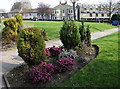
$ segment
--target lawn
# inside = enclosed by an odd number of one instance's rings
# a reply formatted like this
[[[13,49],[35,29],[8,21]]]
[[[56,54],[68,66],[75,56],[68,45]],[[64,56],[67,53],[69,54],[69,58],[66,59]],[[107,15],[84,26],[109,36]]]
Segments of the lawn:
[[[51,40],[55,39],[59,39],[59,32],[62,26],[63,22],[61,21],[24,21],[24,24],[29,26],[33,26],[39,28],[39,29],[42,28],[46,29],[47,34],[48,38],[53,39]],[[100,31],[109,29],[114,28],[116,28],[116,26],[109,25],[106,23],[89,23],[87,22],[86,21],[85,26],[90,25],[90,28],[91,32]],[[81,24],[81,22],[76,22],[76,23],[78,27],[78,29]]]
[[[63,22],[61,21],[24,21],[26,20],[23,21],[25,26],[29,26],[34,27],[32,26],[39,28],[39,29],[42,28],[46,29],[47,34],[48,38],[52,40],[57,39],[59,39],[59,32],[63,24]],[[87,22],[86,21],[85,26],[90,25],[90,29],[92,33],[93,32],[105,30],[109,29],[116,28],[116,26],[109,25],[106,23],[93,23]],[[78,29],[81,24],[81,22],[76,22],[76,23],[78,27]],[[2,20],[2,27],[4,27],[3,22]]]
[[[120,78],[120,72],[118,70],[118,45],[120,42],[118,44],[118,32],[113,34],[112,34],[105,37],[103,37],[99,39],[92,41],[93,44],[97,44],[99,46],[100,50],[99,54],[97,58],[93,60],[87,65],[79,71],[73,76],[69,79],[67,80],[63,83],[57,86],[58,87],[115,87],[119,86],[119,81],[118,81]],[[119,34],[120,36],[120,33]]]

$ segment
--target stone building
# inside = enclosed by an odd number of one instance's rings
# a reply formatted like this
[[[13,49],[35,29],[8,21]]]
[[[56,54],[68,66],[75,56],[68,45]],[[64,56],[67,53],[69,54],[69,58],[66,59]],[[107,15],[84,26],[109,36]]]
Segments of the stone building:
[[[77,14],[76,17],[77,15],[77,20],[92,21],[99,21],[97,20],[104,21],[108,21],[109,17],[109,5],[105,4],[82,4],[78,3],[76,7],[77,11],[76,10]],[[120,5],[116,4],[118,5],[114,5],[111,7],[112,9],[115,8],[115,9],[112,13],[112,14],[116,13],[120,13],[118,10],[119,7],[120,9]]]
[[[73,19],[73,7],[67,4],[67,1],[64,2],[66,3],[61,3],[61,0],[59,4],[60,5],[55,6],[52,10],[53,10],[52,16],[52,20],[65,20],[66,18],[71,19],[69,18]]]

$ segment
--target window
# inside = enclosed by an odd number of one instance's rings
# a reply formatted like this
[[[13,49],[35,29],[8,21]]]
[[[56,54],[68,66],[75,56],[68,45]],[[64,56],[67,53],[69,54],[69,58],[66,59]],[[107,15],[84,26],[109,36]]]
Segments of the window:
[[[90,13],[90,17],[92,17],[92,13]]]
[[[31,12],[29,15],[31,16]]]
[[[95,9],[98,11],[98,8]]]
[[[92,10],[92,8],[89,9]]]
[[[80,12],[83,13],[87,13],[85,12]]]
[[[107,17],[109,17],[109,13],[107,13]]]
[[[102,12],[102,17],[104,17],[104,14]]]
[[[72,14],[72,9],[71,12]]]
[[[56,15],[56,10],[55,13]]]
[[[98,17],[98,13],[96,13],[96,17]]]
[[[63,17],[63,20],[65,20],[65,17]]]
[[[64,9],[63,12],[64,13],[65,13]]]
[[[83,9],[86,10],[86,8]]]
[[[69,12],[70,14],[70,9]]]
[[[55,21],[56,19],[58,18],[54,16]]]

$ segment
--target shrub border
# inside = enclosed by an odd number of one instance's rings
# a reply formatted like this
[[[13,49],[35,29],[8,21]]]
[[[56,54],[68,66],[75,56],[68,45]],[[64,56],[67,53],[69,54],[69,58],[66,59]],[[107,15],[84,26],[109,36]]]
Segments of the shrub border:
[[[2,76],[5,83],[7,89],[11,89],[10,85],[6,76],[10,71],[5,73],[2,75]],[[98,46],[94,44],[92,46],[96,48],[97,52],[96,55],[94,59],[98,56],[99,52],[99,46]],[[21,64],[20,65],[25,65],[23,63]],[[84,66],[85,67],[89,62]],[[17,66],[16,65],[16,67],[17,67]],[[18,66],[19,66],[19,65],[18,65]]]

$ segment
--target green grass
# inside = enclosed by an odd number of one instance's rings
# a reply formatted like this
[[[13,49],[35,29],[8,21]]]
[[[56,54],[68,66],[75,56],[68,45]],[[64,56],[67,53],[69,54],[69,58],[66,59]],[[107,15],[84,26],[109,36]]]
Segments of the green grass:
[[[25,25],[32,26],[36,27],[40,29],[42,28],[46,29],[47,34],[48,38],[52,40],[57,39],[59,39],[59,35],[60,37],[59,32],[63,24],[63,21],[23,21]],[[109,29],[116,28],[116,26],[109,25],[106,23],[91,23],[87,22],[86,21],[85,26],[90,25],[90,29],[92,33],[93,32],[105,30]],[[81,22],[76,22],[78,29],[81,24]],[[2,27],[4,27],[3,22],[2,20]]]
[[[67,80],[63,83],[57,86],[58,87],[115,87],[120,86],[118,83],[119,83],[120,76],[120,72],[118,70],[118,63],[119,65],[118,56],[118,32],[113,34],[112,34],[105,37],[103,37],[99,39],[92,41],[93,44],[97,44],[98,45],[100,50],[99,54],[97,58],[93,60],[87,65],[79,71],[69,79]],[[120,33],[119,34],[120,36]]]
[[[61,21],[24,21],[24,24],[33,25],[35,26],[33,27],[36,27],[40,29],[41,28],[47,29],[46,30],[48,38],[53,39],[51,40],[55,39],[59,39],[59,32],[63,24],[63,22]],[[116,28],[116,26],[109,25],[105,23],[90,23],[86,22],[85,25],[85,26],[90,25],[90,29],[92,33],[93,32],[105,30],[113,28]],[[81,24],[81,22],[76,22],[76,23],[78,27],[78,29]]]

